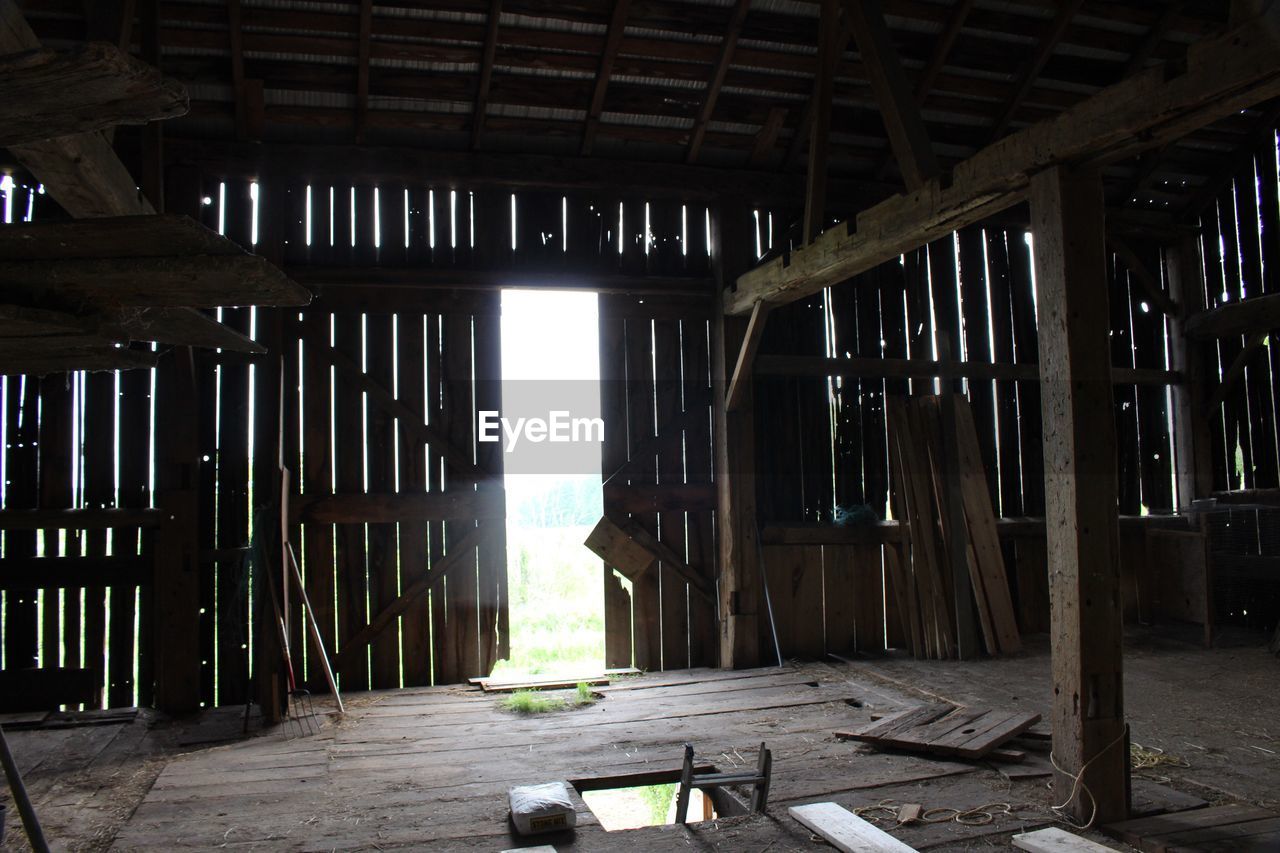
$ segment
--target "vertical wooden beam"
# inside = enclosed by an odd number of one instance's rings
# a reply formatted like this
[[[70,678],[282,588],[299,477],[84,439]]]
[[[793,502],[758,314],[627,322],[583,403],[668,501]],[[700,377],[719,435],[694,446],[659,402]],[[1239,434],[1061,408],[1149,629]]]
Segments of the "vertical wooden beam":
[[[806,195],[803,226],[803,239],[806,244],[812,242],[821,232],[825,223],[827,163],[834,74],[841,36],[837,22],[838,13],[837,0],[823,0],[821,8],[820,39],[817,69],[812,100],[812,123],[808,164],[806,176]]]
[[[356,106],[355,125],[355,142],[359,144],[363,143],[367,121],[369,90],[372,17],[372,0],[361,0],[358,26]]]
[[[750,7],[750,0],[736,0],[712,76],[708,83],[706,94],[693,128],[686,154],[686,163],[692,164],[696,162],[705,136],[706,128],[714,112],[718,96],[728,72],[745,19]]]
[[[90,0],[86,10],[86,41],[104,41],[114,45],[124,52],[129,53],[132,42],[136,0]]]
[[[715,462],[717,489],[717,521],[719,561],[718,598],[720,632],[720,666],[731,668],[750,668],[760,663],[759,622],[761,579],[756,506],[754,424],[751,388],[745,388],[742,409],[732,412],[722,405],[732,363],[746,334],[746,320],[725,315],[719,304],[714,313],[712,345],[712,376],[718,393],[713,395]],[[727,200],[713,213],[713,260],[721,287],[717,288],[722,300],[725,287],[750,263],[751,245],[745,203]]]
[[[1178,506],[1186,509],[1195,498],[1208,496],[1213,489],[1211,440],[1208,416],[1210,410],[1206,402],[1209,358],[1208,346],[1203,342],[1190,339],[1184,333],[1184,318],[1205,309],[1204,275],[1197,238],[1188,236],[1166,250],[1166,265],[1171,296],[1182,308],[1182,313],[1171,320],[1169,340],[1171,368],[1182,373],[1187,381],[1172,388],[1173,406],[1174,459]]]
[[[589,156],[592,152],[605,100],[610,75],[620,47],[625,30],[625,24],[631,0],[616,0],[606,35],[605,42],[593,89],[593,93],[584,129],[580,152],[582,156]]]
[[[1116,439],[1111,378],[1103,190],[1099,173],[1057,166],[1034,176],[1030,189],[1037,289],[1046,491],[1046,522],[1052,607],[1053,747],[1060,770],[1054,774],[1055,797],[1079,821],[1102,823],[1127,817],[1127,754],[1122,681],[1122,608],[1120,588]]]
[[[767,162],[776,144],[778,136],[785,120],[787,112],[785,107],[775,105],[771,107],[761,128],[757,134],[749,160],[749,165],[753,167],[761,167]]]
[[[882,117],[890,143],[908,190],[914,191],[938,174],[939,167],[928,137],[918,106],[908,85],[899,56],[892,43],[879,0],[843,0],[846,20],[853,34]]]
[[[483,131],[493,71],[501,13],[502,0],[490,0],[485,38],[480,61],[480,76],[473,108],[470,145],[472,150],[477,150],[480,146],[480,141]],[[367,88],[365,95],[367,103]]]

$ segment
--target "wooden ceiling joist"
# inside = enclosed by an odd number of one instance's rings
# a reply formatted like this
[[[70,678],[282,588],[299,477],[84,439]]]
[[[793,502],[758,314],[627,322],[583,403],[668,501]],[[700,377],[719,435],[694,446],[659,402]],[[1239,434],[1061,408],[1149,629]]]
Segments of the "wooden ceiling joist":
[[[1280,66],[1273,60],[1280,47],[1280,8],[1273,8],[1267,15],[1213,39],[1190,46],[1184,63],[1175,68],[1154,67],[1096,94],[1061,115],[1012,134],[958,165],[947,185],[936,179],[910,195],[893,197],[863,212],[854,223],[828,230],[815,243],[743,274],[724,302],[729,314],[745,314],[758,301],[786,303],[843,281],[942,236],[1024,200],[1032,175],[1060,163],[1106,164],[1130,157],[1280,94]]]
[[[580,152],[584,156],[588,156],[592,153],[601,115],[603,110],[609,82],[623,37],[631,0],[617,0],[614,4],[593,88],[593,92],[584,129]]]
[[[186,114],[188,105],[185,87],[109,44],[92,43],[70,53],[39,49],[0,56],[0,147],[101,130],[119,124],[137,124]]]
[[[908,84],[899,55],[893,44],[878,0],[844,0],[843,5],[846,20],[856,43],[884,123],[890,144],[908,189],[913,192],[938,174],[939,167],[915,97]]]
[[[485,38],[480,61],[480,74],[475,101],[473,105],[470,146],[473,151],[479,148],[485,121],[494,68],[502,6],[502,0],[490,0]]]
[[[697,161],[704,141],[707,127],[715,111],[716,103],[733,59],[735,49],[751,4],[749,0],[736,0],[712,75],[707,87],[705,96],[693,127],[685,157],[686,163],[692,164]]]

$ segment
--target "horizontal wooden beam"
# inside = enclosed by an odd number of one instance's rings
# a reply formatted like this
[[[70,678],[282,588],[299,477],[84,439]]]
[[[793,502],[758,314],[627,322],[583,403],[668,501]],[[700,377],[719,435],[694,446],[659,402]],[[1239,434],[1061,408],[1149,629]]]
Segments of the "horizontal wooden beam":
[[[212,308],[226,306],[299,306],[309,304],[312,295],[259,255],[238,255],[82,259],[0,262],[0,285],[29,295],[38,302],[52,301],[58,305],[128,307],[179,307]]]
[[[41,589],[146,585],[152,582],[154,573],[152,560],[148,557],[116,555],[108,556],[44,557],[38,558],[7,558],[0,561],[0,589]]]
[[[1269,294],[1246,298],[1237,302],[1230,302],[1188,317],[1184,324],[1185,334],[1196,339],[1210,339],[1258,333],[1267,333],[1280,328],[1280,294]]]
[[[93,530],[117,527],[159,527],[165,515],[158,509],[110,508],[112,509],[10,509],[0,511],[0,530],[39,530],[50,529]]]
[[[1009,364],[976,362],[934,361],[920,359],[874,358],[850,358],[846,359],[802,356],[762,355],[756,358],[756,375],[761,376],[783,376],[846,377],[879,379],[930,378],[962,378],[978,380],[999,380],[1040,382],[1038,363]],[[1116,385],[1174,385],[1183,383],[1184,377],[1176,371],[1142,368],[1113,368],[1112,379]]]
[[[45,349],[29,339],[9,339],[25,341],[19,351],[0,351],[0,373],[7,375],[25,375],[38,376],[80,370],[91,371],[125,370],[156,367],[155,353],[120,347],[98,346],[67,348],[55,345]]]
[[[673,198],[706,202],[727,194],[757,205],[797,204],[803,202],[804,188],[802,175],[613,158],[479,152],[438,151],[396,147],[278,144],[257,145],[165,135],[166,162],[204,167],[224,175],[256,178],[268,173],[276,180],[319,183],[349,181],[356,173],[369,182],[399,182],[463,188],[493,187],[506,190],[539,189],[579,192],[633,193],[640,186],[648,198]],[[829,192],[854,206],[882,198],[888,188],[884,184],[842,180],[830,182]]]
[[[325,495],[316,497],[299,496],[292,499],[290,507],[296,521],[306,522],[346,524],[475,519],[500,519],[505,517],[505,495],[501,489],[486,488],[479,491],[458,491],[431,493],[374,493]]]
[[[43,48],[0,56],[0,146],[30,143],[68,135],[97,131],[120,124],[139,124],[186,114],[189,105],[184,85],[164,77],[155,69],[106,43],[89,43],[67,53]]]
[[[650,485],[606,483],[603,487],[604,502],[611,512],[640,513],[678,511],[695,512],[715,509],[717,501],[714,484],[709,483],[691,483],[668,485]]]
[[[630,275],[614,273],[547,273],[506,270],[475,270],[434,268],[391,268],[379,267],[354,269],[324,267],[292,266],[286,269],[290,278],[314,290],[321,299],[339,289],[355,290],[361,288],[404,288],[416,291],[427,290],[477,291],[486,292],[513,289],[536,290],[575,290],[611,294],[647,296],[710,296],[714,291],[711,277]]]
[[[895,543],[909,540],[909,526],[897,521],[881,521],[870,524],[853,526],[773,525],[765,526],[761,532],[761,542],[767,546],[854,545]]]
[[[742,274],[723,300],[727,314],[746,314],[758,300],[787,303],[835,285],[1025,199],[1032,174],[1061,163],[1104,165],[1165,143],[1257,103],[1280,95],[1280,65],[1274,61],[1280,46],[1280,9],[1279,5],[1262,17],[1220,37],[1190,45],[1184,65],[1151,68],[1092,96],[1063,113],[1008,136],[956,166],[949,181],[937,178],[912,194],[894,197],[862,212],[854,222],[830,229],[813,243]]]

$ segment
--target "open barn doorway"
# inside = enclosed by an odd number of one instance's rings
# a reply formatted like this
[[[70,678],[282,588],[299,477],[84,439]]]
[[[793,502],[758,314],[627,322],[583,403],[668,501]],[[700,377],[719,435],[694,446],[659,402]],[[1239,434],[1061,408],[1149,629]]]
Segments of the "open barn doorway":
[[[599,560],[581,544],[602,513],[600,462],[600,406],[597,295],[593,293],[536,290],[505,290],[502,295],[502,411],[499,423],[489,422],[503,442],[507,519],[511,657],[497,665],[494,675],[571,677],[599,672],[604,665],[603,591]],[[536,424],[536,420],[547,421],[545,430]]]

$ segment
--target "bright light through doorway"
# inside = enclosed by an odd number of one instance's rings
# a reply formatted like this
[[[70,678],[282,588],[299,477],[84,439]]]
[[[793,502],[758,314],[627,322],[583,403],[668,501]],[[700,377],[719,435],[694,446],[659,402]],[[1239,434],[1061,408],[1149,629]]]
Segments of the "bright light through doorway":
[[[550,461],[548,444],[523,442],[504,457],[508,470],[506,480],[511,656],[494,670],[501,675],[577,676],[600,671],[604,662],[602,564],[582,543],[602,512],[599,453],[587,454],[565,471]],[[599,368],[597,296],[589,293],[507,290],[502,297],[502,352],[503,398],[509,408],[517,395],[556,394],[561,387],[572,387],[574,417],[599,417]],[[513,468],[534,473],[510,473]]]

